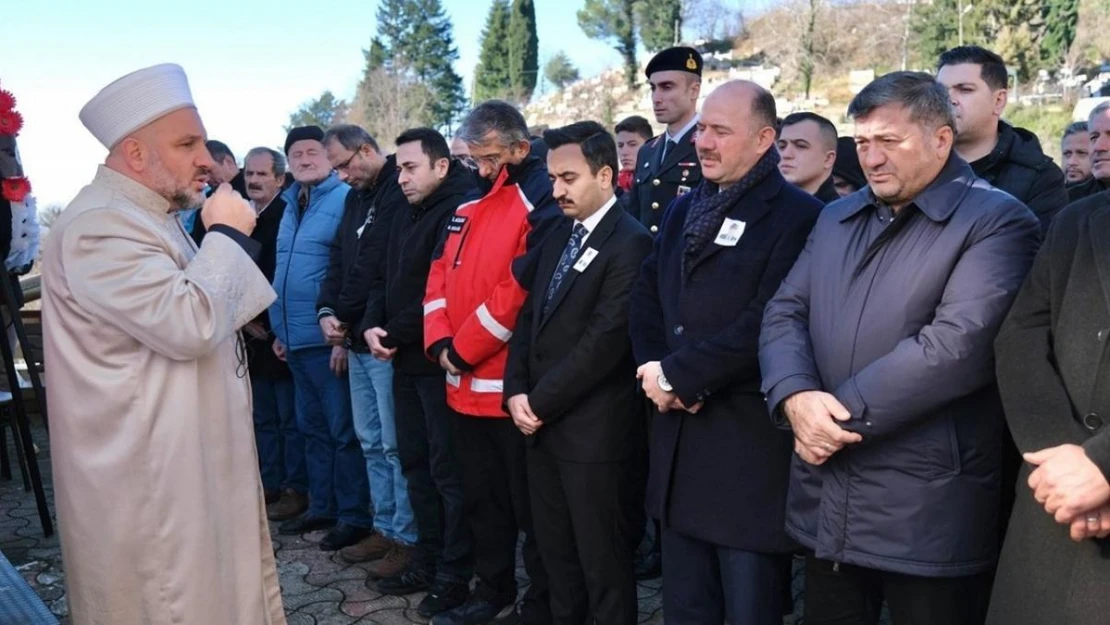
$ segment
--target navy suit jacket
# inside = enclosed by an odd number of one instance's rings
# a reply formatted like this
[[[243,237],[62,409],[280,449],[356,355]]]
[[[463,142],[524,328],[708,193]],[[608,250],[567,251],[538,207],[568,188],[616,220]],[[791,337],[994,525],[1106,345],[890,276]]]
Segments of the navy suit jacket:
[[[696,416],[680,410],[656,415],[652,437],[648,494],[649,510],[669,527],[711,543],[760,552],[784,552],[795,546],[784,532],[785,503],[792,446],[791,434],[775,427],[768,415],[760,386],[758,347],[764,307],[794,264],[821,209],[822,202],[789,184],[776,169],[731,207],[725,217],[745,223],[743,234],[733,247],[710,242],[693,262],[689,277],[683,277],[684,226],[695,191],[676,200],[665,213],[662,226],[632,294],[630,322],[635,362],[661,361],[664,373],[686,406],[704,402],[704,407]]]

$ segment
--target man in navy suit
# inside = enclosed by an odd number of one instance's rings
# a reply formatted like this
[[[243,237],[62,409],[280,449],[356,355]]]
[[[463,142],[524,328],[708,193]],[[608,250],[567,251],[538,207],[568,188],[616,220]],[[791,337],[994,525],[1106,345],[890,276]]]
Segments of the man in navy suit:
[[[823,204],[784,180],[777,167],[775,99],[764,89],[748,81],[731,81],[717,88],[704,102],[696,146],[705,182],[670,205],[631,297],[630,330],[642,388],[657,409],[650,452],[649,509],[663,524],[664,616],[667,624],[696,625],[727,622],[748,625],[781,625],[792,542],[784,533],[784,511],[792,444],[789,433],[778,430],[768,417],[760,386],[758,342],[764,306],[793,265]]]
[[[553,625],[578,625],[595,622],[610,625],[636,625],[637,603],[633,564],[633,541],[638,532],[631,524],[644,518],[629,515],[635,490],[634,461],[641,458],[645,440],[642,413],[636,400],[635,368],[628,331],[629,293],[653,242],[646,228],[617,204],[612,185],[618,171],[616,144],[606,129],[594,121],[584,121],[543,133],[554,194],[566,218],[542,245],[535,282],[521,311],[509,348],[504,395],[515,424],[528,438],[527,465],[530,497],[537,543],[549,580]]]

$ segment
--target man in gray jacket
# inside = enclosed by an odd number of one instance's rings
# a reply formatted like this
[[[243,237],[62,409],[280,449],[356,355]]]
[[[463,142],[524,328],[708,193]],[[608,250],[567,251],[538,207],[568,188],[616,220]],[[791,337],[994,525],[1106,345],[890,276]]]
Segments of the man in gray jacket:
[[[885,597],[895,625],[967,625],[981,623],[996,555],[1003,420],[993,369],[992,341],[1032,261],[1039,241],[1039,222],[1029,208],[975,176],[969,165],[953,152],[954,119],[946,89],[925,73],[894,72],[875,80],[849,106],[861,163],[870,185],[824,210],[800,258],[766,309],[759,348],[763,385],[773,417],[794,431],[795,449],[787,506],[786,530],[807,549],[806,625],[875,622]]]

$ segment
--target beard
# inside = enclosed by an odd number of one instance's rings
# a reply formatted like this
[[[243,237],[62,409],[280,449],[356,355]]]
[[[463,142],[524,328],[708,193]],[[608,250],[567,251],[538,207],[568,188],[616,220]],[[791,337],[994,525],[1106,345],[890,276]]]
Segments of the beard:
[[[157,153],[153,152],[150,167],[154,185],[153,189],[171,204],[171,211],[187,210],[200,207],[203,203],[205,198],[203,191],[196,191],[192,186],[194,179],[209,173],[205,170],[197,169],[187,182],[183,183],[176,180],[173,174],[163,163]]]

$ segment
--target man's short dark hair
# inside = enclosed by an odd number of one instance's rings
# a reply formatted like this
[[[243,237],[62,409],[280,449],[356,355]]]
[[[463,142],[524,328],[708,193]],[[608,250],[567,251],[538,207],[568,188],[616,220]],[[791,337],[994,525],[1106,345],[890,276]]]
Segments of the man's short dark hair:
[[[582,121],[558,128],[545,131],[543,137],[545,143],[551,151],[566,145],[575,144],[579,146],[590,168],[591,173],[596,176],[602,167],[609,167],[614,176],[619,171],[618,158],[616,144],[612,136],[602,125],[594,121]]]
[[[429,162],[433,164],[440,159],[451,159],[449,147],[443,135],[434,129],[426,127],[419,127],[406,130],[394,140],[397,147],[412,142],[420,142],[423,153],[428,156]]]
[[[928,74],[920,72],[899,71],[886,74],[868,84],[851,102],[848,108],[848,116],[854,120],[865,116],[880,107],[892,104],[901,105],[909,110],[912,121],[922,124],[931,131],[947,125],[955,132],[955,121],[950,99],[947,89]]]
[[[940,55],[937,65],[937,70],[949,65],[970,64],[979,65],[982,78],[992,91],[1006,89],[1008,85],[1008,74],[1005,63],[999,55],[987,49],[977,46],[961,46],[948,50]]]
[[[832,151],[836,150],[838,135],[835,125],[828,119],[822,116],[812,112],[800,112],[790,114],[781,121],[778,128],[778,133],[780,136],[783,129],[790,126],[807,121],[815,122],[819,128],[821,136],[825,142],[825,149]]]
[[[652,127],[648,120],[641,116],[634,116],[627,117],[619,122],[615,127],[615,133],[626,132],[630,132],[641,135],[645,140],[650,139],[655,135]]]
[[[1061,141],[1065,140],[1070,136],[1076,134],[1081,134],[1085,135],[1089,132],[1088,123],[1084,121],[1079,121],[1071,124],[1066,127],[1061,138]]]
[[[228,146],[223,142],[216,140],[208,140],[205,145],[212,159],[218,163],[222,163],[225,158],[230,158],[234,164],[236,159]]]
[[[465,118],[456,134],[468,144],[482,144],[489,133],[495,131],[500,142],[505,145],[509,145],[530,139],[529,129],[524,117],[516,107],[507,102],[499,100],[488,100],[475,107]]]
[[[363,144],[367,144],[371,146],[374,151],[380,153],[380,149],[376,141],[370,133],[360,126],[352,124],[338,124],[328,128],[321,142],[325,146],[332,140],[338,141],[344,148],[353,152],[359,150]]]

